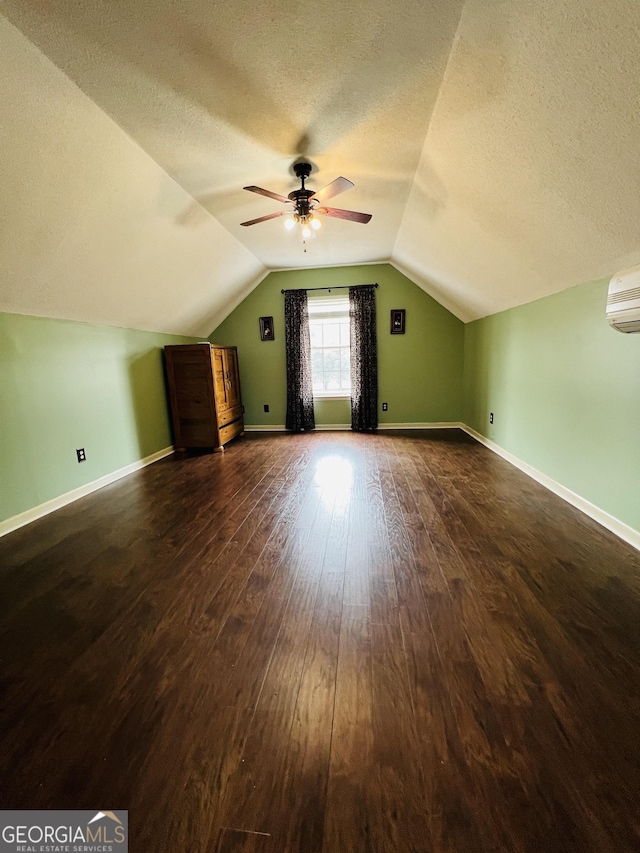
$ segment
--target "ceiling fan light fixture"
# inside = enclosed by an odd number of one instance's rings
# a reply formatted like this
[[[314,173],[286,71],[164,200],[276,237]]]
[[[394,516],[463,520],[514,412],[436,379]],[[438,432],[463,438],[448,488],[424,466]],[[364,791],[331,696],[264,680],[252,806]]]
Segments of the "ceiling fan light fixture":
[[[282,215],[286,217],[284,221],[285,229],[291,231],[300,223],[303,241],[315,237],[315,232],[322,227],[322,221],[315,216],[316,213],[344,220],[348,220],[365,224],[370,221],[372,215],[350,210],[345,210],[326,206],[325,202],[355,185],[343,176],[337,178],[317,192],[306,188],[305,182],[313,170],[309,163],[294,163],[294,172],[301,182],[300,188],[293,190],[286,196],[255,186],[248,186],[243,189],[277,200],[291,207],[281,213],[273,213],[240,223],[243,226],[249,226],[273,219]]]

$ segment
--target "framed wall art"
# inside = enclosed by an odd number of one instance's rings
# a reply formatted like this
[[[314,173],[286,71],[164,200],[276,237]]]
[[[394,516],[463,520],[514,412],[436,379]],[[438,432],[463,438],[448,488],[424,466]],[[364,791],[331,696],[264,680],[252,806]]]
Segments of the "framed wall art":
[[[406,309],[392,309],[390,313],[390,334],[405,334],[405,319]]]
[[[262,341],[274,340],[274,331],[273,316],[259,318],[260,336]]]

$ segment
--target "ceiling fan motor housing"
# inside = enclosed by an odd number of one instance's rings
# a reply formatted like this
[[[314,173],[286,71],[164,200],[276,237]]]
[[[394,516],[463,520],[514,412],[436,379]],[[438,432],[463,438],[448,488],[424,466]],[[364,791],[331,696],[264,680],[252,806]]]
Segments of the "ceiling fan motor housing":
[[[310,197],[314,195],[314,191],[303,189],[295,190],[289,193],[288,197],[294,204],[296,212],[301,216],[308,216],[311,211],[310,202]]]

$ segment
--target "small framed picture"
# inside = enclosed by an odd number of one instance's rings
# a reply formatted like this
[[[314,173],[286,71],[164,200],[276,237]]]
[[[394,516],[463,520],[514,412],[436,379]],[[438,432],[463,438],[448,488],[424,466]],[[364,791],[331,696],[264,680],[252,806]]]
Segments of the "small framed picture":
[[[274,340],[274,331],[273,316],[259,318],[260,332],[260,336],[262,341]]]
[[[390,334],[405,334],[405,317],[406,309],[392,309],[390,313]]]

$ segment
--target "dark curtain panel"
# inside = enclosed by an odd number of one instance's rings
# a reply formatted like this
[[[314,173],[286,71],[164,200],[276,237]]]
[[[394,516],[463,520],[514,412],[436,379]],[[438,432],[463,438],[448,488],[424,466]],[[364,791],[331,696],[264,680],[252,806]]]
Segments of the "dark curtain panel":
[[[285,291],[285,333],[287,388],[287,403],[286,428],[295,431],[315,429],[312,382],[310,340],[306,290]]]
[[[376,429],[378,425],[378,413],[377,350],[375,286],[360,286],[349,288],[350,312],[351,378],[351,396],[352,430],[363,431]]]

